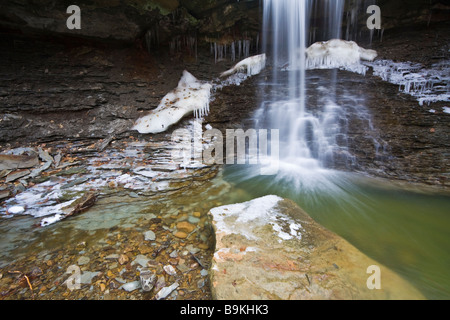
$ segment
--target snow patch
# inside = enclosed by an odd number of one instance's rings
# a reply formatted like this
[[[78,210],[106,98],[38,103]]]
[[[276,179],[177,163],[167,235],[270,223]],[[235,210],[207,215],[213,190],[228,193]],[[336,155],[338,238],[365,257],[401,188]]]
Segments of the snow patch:
[[[209,111],[209,104],[212,85],[209,83],[202,82],[197,79],[191,74],[185,70],[182,77],[179,82],[177,88],[170,92],[163,98],[158,107],[147,115],[137,120],[132,130],[136,130],[142,134],[153,133],[158,133],[166,131],[170,126],[180,121],[184,116],[193,112],[196,118],[205,116]]]
[[[362,60],[372,61],[378,56],[376,51],[359,47],[356,42],[335,39],[324,42],[317,42],[310,46],[306,51],[306,69],[342,69],[362,74],[366,74],[367,68],[359,62]]]
[[[254,226],[261,226],[269,223],[280,239],[279,241],[288,240],[295,238],[301,239],[301,232],[300,234],[301,225],[295,222],[289,217],[278,211],[276,207],[279,202],[284,200],[278,196],[270,195],[264,197],[243,203],[227,205],[211,209],[210,211],[214,218],[215,224],[218,232],[223,232],[227,234],[237,233],[244,236],[250,240],[258,240],[257,236],[253,234],[252,230]],[[284,226],[289,225],[289,232]]]
[[[245,59],[241,61],[232,68],[222,73],[219,77],[227,77],[237,73],[241,73],[246,72],[246,76],[253,76],[258,74],[265,68],[266,62],[266,54],[261,54],[259,55],[253,56]]]

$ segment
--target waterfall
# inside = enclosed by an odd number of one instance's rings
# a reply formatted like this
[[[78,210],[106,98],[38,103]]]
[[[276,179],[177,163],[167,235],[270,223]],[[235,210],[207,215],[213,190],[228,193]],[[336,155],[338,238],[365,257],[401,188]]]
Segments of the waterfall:
[[[280,147],[280,157],[288,162],[305,165],[310,169],[320,168],[322,160],[330,157],[333,142],[330,136],[330,119],[335,119],[338,106],[332,103],[327,103],[321,115],[317,116],[306,110],[305,102],[305,52],[308,44],[311,11],[323,10],[323,14],[330,17],[321,31],[325,37],[339,37],[344,7],[344,0],[329,1],[299,0],[264,0],[264,19],[263,23],[265,44],[265,50],[271,54],[273,69],[273,83],[279,83],[281,77],[285,76],[280,68],[284,65],[289,65],[288,80],[289,93],[287,99],[278,100],[272,96],[270,103],[265,103],[266,113],[270,115],[271,126],[279,128],[282,139]]]
[[[279,156],[281,172],[277,178],[301,181],[301,187],[310,187],[320,180],[324,183],[329,179],[322,174],[331,171],[324,169],[333,166],[337,156],[339,163],[354,163],[355,158],[347,149],[346,124],[349,120],[348,109],[353,110],[351,116],[366,121],[367,111],[361,98],[349,95],[337,97],[337,70],[328,71],[326,78],[315,86],[311,86],[311,76],[307,79],[305,68],[305,52],[312,38],[311,32],[314,28],[315,36],[325,40],[343,37],[341,29],[345,8],[345,0],[263,0],[263,47],[268,57],[268,61],[272,66],[271,81],[265,81],[262,85],[268,88],[263,95],[261,107],[256,114],[256,126],[276,129],[280,130]]]

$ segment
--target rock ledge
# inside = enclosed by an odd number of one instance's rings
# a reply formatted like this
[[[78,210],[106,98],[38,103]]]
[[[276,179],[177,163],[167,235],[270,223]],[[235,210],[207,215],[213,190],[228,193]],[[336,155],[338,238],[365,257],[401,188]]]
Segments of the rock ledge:
[[[358,299],[424,299],[424,296],[411,285],[387,268],[369,258],[343,239],[318,224],[293,202],[276,196],[268,196],[243,203],[230,205],[211,209],[210,213],[216,234],[216,246],[210,273],[213,299],[222,300],[260,300],[341,299],[345,300]],[[367,273],[368,266],[379,265],[381,272],[381,290],[370,290],[367,286],[368,278],[372,275]]]

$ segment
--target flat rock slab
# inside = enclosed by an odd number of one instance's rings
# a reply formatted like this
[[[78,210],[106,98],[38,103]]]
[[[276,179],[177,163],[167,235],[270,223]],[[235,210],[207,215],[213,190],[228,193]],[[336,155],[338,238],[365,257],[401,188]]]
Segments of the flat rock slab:
[[[216,247],[210,274],[213,299],[224,300],[291,300],[312,299],[316,300],[389,299],[426,299],[419,291],[392,271],[365,255],[345,240],[318,224],[292,201],[273,196],[268,196],[243,203],[214,208],[210,210],[216,235]],[[369,289],[367,283],[372,274],[367,273],[368,268],[374,265],[380,267],[380,277],[381,289]]]

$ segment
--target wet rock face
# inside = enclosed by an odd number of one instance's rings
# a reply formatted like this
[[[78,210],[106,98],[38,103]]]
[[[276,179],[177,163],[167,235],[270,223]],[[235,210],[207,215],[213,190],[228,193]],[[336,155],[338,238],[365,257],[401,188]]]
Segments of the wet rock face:
[[[17,0],[7,2],[0,5],[0,26],[28,33],[42,33],[48,35],[66,35],[99,39],[132,42],[141,37],[148,30],[155,28],[160,28],[162,38],[169,38],[181,33],[200,28],[204,32],[216,32],[252,20],[257,31],[259,27],[258,21],[250,17],[258,17],[258,12],[253,10],[246,12],[250,8],[258,7],[258,1],[248,1],[244,2],[217,0],[213,1],[207,0],[186,1],[170,0],[142,0],[129,2],[120,0],[110,1],[90,1],[84,0],[76,2],[81,11],[81,29],[68,30],[66,23],[71,14],[66,12],[67,8],[74,3],[70,1],[57,1],[37,0],[33,1]]]
[[[292,201],[273,196],[268,196],[245,203],[210,209],[216,234],[216,246],[210,274],[213,298],[222,300],[271,299],[295,300],[306,299],[421,299],[425,298],[413,287],[387,268],[370,259],[347,242],[315,222]],[[380,266],[381,290],[368,289],[368,280],[371,275],[366,270],[373,265]]]

